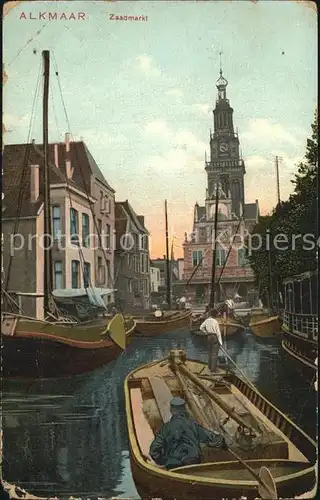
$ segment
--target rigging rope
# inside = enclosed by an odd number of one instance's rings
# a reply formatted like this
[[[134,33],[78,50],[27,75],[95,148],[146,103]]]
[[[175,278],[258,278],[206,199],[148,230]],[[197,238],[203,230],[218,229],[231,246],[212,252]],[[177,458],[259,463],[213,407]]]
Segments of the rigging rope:
[[[20,183],[20,188],[18,193],[17,208],[17,214],[15,220],[12,236],[16,235],[19,224],[19,220],[21,213],[22,203],[24,194],[25,182],[28,171],[28,164],[30,153],[30,149],[31,145],[30,142],[31,134],[33,131],[35,115],[35,111],[36,105],[38,101],[39,93],[41,70],[41,62],[39,68],[36,86],[32,106],[27,139],[26,147],[24,153]],[[9,284],[10,274],[13,258],[12,252],[10,252],[6,277],[4,288],[6,290]]]

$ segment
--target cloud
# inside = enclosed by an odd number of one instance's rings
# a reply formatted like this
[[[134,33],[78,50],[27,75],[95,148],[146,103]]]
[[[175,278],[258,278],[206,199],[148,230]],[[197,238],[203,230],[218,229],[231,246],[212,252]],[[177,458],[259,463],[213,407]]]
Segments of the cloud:
[[[181,100],[180,99],[183,95],[183,91],[181,89],[177,88],[172,88],[167,91],[166,94],[167,95],[171,97],[177,98],[177,100]]]
[[[20,116],[13,114],[8,113],[4,113],[3,116],[3,124],[5,125],[7,132],[9,132],[13,131],[17,128],[23,126],[27,126],[30,121],[30,115],[26,114],[27,115]]]
[[[167,123],[163,120],[154,120],[146,124],[145,129],[144,129],[147,134],[164,136],[168,137],[172,135],[172,131],[169,128]]]
[[[265,143],[267,142],[273,144],[286,143],[292,145],[297,146],[299,143],[298,139],[289,131],[285,129],[282,125],[278,124],[274,124],[266,119],[262,118],[256,118],[258,119],[251,120],[247,131],[241,133],[241,139],[247,140],[254,143]]]
[[[175,131],[169,127],[169,125],[163,120],[154,120],[154,121],[147,123],[144,130],[146,134],[157,137],[159,136],[167,141],[167,146],[166,150],[168,151],[162,158],[167,158],[171,155],[179,155],[178,165],[182,163],[182,157],[185,160],[190,155],[199,159],[203,159],[207,145],[198,139],[193,132],[183,129]]]
[[[191,104],[191,108],[194,112],[199,113],[203,115],[208,115],[211,111],[212,113],[212,105],[203,103],[197,103],[192,105]]]
[[[97,145],[101,146],[112,145],[122,143],[126,141],[126,137],[121,134],[113,135],[107,132],[102,132],[87,130],[82,131],[74,137],[74,140],[83,140],[90,148],[90,145]]]
[[[138,64],[137,66],[139,70],[149,77],[156,77],[161,75],[162,73],[155,65],[152,57],[146,54],[141,55],[137,56],[136,60]]]

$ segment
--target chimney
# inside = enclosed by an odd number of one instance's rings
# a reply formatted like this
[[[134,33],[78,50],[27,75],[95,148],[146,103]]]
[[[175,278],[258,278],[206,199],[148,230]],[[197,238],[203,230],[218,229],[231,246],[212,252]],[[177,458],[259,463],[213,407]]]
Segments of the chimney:
[[[65,138],[66,152],[69,152],[70,150],[70,133],[65,133]]]
[[[66,157],[66,174],[68,179],[72,179],[73,169],[71,166],[70,153],[70,135],[71,134],[67,133],[65,135],[65,139]]]
[[[59,164],[58,149],[58,144],[54,144],[54,162],[56,167],[59,168]]]
[[[39,165],[30,165],[31,169],[30,190],[30,199],[31,203],[35,203],[38,201],[39,195]]]

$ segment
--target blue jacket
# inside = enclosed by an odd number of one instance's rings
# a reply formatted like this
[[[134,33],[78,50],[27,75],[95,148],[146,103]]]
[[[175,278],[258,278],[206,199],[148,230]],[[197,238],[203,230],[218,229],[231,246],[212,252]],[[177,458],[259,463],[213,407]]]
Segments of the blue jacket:
[[[198,461],[200,464],[201,456],[201,443],[206,443],[216,447],[223,447],[225,443],[224,438],[220,433],[206,429],[193,420],[189,419],[185,414],[172,415],[171,420],[163,425],[152,443],[150,449],[150,455],[155,462],[159,465],[163,465],[168,469],[186,465],[190,461]]]

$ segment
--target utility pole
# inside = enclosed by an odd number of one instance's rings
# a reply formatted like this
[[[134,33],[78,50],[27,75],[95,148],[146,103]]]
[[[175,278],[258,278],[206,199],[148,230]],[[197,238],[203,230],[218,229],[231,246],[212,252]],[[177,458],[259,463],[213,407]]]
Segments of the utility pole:
[[[282,160],[282,158],[278,156],[276,156],[275,159],[276,174],[277,192],[277,204],[280,204],[280,189],[279,172],[279,164]]]

